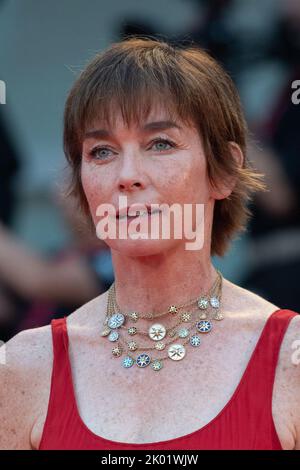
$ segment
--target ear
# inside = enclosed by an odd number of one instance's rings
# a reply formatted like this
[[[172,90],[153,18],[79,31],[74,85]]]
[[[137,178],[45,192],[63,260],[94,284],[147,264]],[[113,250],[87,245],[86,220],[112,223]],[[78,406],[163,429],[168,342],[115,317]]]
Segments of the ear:
[[[236,182],[236,177],[228,175],[227,177],[218,182],[216,186],[212,188],[211,193],[212,198],[219,200],[227,198],[232,192],[235,186]],[[238,167],[242,167],[244,160],[244,156],[242,151],[240,147],[236,142],[230,141],[228,144],[228,148],[232,158],[234,158]]]

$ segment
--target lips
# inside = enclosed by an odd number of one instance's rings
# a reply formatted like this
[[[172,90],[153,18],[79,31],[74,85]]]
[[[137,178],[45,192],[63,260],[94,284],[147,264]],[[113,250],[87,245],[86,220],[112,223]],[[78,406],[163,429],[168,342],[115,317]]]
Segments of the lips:
[[[146,204],[132,204],[131,206],[122,208],[116,212],[116,218],[118,219],[127,217],[132,218],[139,216],[151,215],[155,213],[160,212],[160,210],[157,206],[159,205],[157,204],[152,205]],[[128,214],[129,211],[131,215]]]

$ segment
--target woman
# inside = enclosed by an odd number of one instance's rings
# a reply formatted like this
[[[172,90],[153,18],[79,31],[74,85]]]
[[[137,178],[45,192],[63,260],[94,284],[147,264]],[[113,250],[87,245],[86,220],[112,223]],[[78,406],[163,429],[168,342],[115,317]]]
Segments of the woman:
[[[65,108],[64,149],[73,171],[72,190],[79,198],[99,237],[104,238],[111,250],[116,282],[103,294],[84,305],[66,318],[56,319],[50,325],[21,332],[6,344],[7,365],[1,368],[1,448],[25,449],[300,449],[300,381],[297,345],[300,338],[300,319],[295,312],[283,309],[225,279],[212,265],[211,256],[224,254],[232,237],[244,227],[249,214],[246,203],[253,193],[263,188],[260,175],[250,168],[246,155],[246,127],[237,93],[230,78],[212,58],[197,48],[180,49],[159,41],[135,38],[114,44],[102,54],[96,56],[78,78],[69,95]],[[182,236],[175,236],[180,222],[186,229],[183,213],[168,218],[168,207],[195,208],[186,219],[190,224]],[[152,236],[152,227],[161,227],[169,220],[170,236]],[[198,234],[198,246],[191,248],[190,233]],[[114,237],[113,228],[117,229],[127,236]]]

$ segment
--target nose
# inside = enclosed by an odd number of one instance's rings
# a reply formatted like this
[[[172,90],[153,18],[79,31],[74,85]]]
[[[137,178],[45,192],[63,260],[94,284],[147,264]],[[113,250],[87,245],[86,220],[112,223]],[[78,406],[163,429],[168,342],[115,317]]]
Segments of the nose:
[[[140,182],[139,181],[135,181],[127,180],[126,181],[119,184],[119,189],[122,191],[128,191],[136,188],[140,188],[142,186]]]
[[[124,192],[131,191],[140,190],[146,187],[146,182],[147,178],[143,171],[142,164],[138,156],[134,154],[124,155],[119,172],[118,179],[118,188],[120,192]]]

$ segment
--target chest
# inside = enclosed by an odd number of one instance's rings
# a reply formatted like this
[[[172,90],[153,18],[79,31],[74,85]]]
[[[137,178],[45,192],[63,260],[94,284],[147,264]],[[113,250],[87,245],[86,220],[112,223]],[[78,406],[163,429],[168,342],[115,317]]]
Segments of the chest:
[[[232,338],[229,345],[222,341],[222,335],[211,335],[200,348],[190,348],[182,361],[165,360],[163,370],[155,372],[148,367],[144,369],[137,368],[125,369],[121,366],[121,358],[112,358],[110,345],[98,350],[94,347],[81,346],[70,348],[69,352],[75,398],[79,418],[94,434],[114,441],[139,443],[159,441],[171,439],[191,433],[201,428],[214,419],[228,403],[235,391],[251,357],[257,338],[251,334],[244,338],[242,352],[240,338]],[[48,400],[44,399],[43,412],[35,425],[33,440],[38,443],[42,433]],[[276,412],[277,402],[273,403],[275,421],[280,431],[282,427],[280,417]],[[280,393],[276,399],[281,400]]]
[[[222,389],[218,391],[217,377],[212,377],[209,382],[205,381],[204,362],[200,360],[198,366],[203,365],[203,372],[198,371],[198,378],[195,377],[193,368],[183,364],[167,364],[170,370],[164,370],[166,376],[160,376],[149,368],[145,370],[137,370],[133,377],[128,370],[115,374],[109,368],[101,380],[101,384],[96,380],[91,385],[89,396],[93,398],[89,401],[83,398],[83,386],[78,383],[76,400],[80,415],[91,430],[96,434],[109,439],[124,442],[150,442],[176,438],[199,429],[216,416],[230,398],[232,392],[230,384],[223,384]]]

